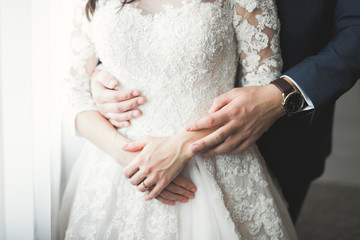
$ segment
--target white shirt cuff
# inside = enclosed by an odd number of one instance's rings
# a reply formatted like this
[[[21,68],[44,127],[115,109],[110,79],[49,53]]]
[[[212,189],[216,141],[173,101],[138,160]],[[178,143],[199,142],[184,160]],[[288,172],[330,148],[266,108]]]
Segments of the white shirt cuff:
[[[298,85],[292,78],[286,75],[282,75],[281,78],[285,77],[291,80],[303,96],[307,104],[307,106],[300,111],[305,111],[314,109],[314,106],[311,100],[306,94]]]

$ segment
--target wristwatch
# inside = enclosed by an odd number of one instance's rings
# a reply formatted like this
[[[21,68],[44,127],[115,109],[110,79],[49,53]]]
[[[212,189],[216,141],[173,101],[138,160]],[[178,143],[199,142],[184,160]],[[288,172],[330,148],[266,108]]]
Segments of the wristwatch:
[[[279,88],[282,93],[283,99],[283,103],[284,111],[288,114],[286,115],[290,116],[298,112],[303,108],[304,104],[304,99],[301,93],[283,78],[279,78],[275,80],[270,83],[273,84],[277,87]]]

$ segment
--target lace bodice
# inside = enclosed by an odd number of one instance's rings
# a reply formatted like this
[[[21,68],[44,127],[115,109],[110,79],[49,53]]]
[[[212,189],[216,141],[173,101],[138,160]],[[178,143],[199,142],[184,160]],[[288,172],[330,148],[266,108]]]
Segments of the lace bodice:
[[[70,98],[75,114],[87,110],[96,110],[89,86],[90,76],[98,60],[101,60],[106,70],[119,80],[122,88],[139,88],[148,101],[141,109],[144,115],[140,118],[133,120],[130,128],[120,129],[121,133],[133,139],[151,135],[161,136],[173,134],[187,122],[205,115],[214,98],[234,87],[238,59],[242,67],[241,85],[245,86],[254,85],[263,85],[276,78],[281,68],[281,61],[279,49],[279,25],[273,0],[214,0],[210,1],[192,0],[138,1],[126,5],[120,10],[121,4],[119,0],[98,1],[95,13],[90,22],[86,19],[84,8],[86,1],[78,0],[72,43],[72,62],[67,80]],[[143,125],[147,126],[145,131]]]

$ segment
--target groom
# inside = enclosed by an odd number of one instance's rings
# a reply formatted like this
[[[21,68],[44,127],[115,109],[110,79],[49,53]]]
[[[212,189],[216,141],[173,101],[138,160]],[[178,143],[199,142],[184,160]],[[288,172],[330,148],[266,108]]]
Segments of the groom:
[[[278,180],[288,204],[291,217],[295,222],[311,182],[323,173],[325,160],[331,150],[331,140],[334,105],[335,100],[354,85],[360,77],[360,0],[277,0],[278,12],[281,23],[281,46],[284,63],[283,76],[272,84],[273,87],[236,88],[216,98],[212,107],[213,113],[188,125],[187,129],[191,131],[220,125],[224,125],[213,134],[192,144],[193,152],[206,150],[205,154],[209,156],[224,153],[237,153],[243,151],[251,144],[256,141],[271,171]],[[140,116],[141,112],[135,108],[147,101],[141,96],[139,91],[111,90],[117,85],[105,71],[93,75],[92,86],[93,95],[102,114],[108,118],[111,112],[111,122],[118,127],[129,125],[132,118]],[[271,96],[273,101],[264,102],[263,94]],[[284,108],[285,112],[276,111],[280,107]],[[306,103],[302,106],[302,98]],[[281,105],[285,99],[285,106]]]

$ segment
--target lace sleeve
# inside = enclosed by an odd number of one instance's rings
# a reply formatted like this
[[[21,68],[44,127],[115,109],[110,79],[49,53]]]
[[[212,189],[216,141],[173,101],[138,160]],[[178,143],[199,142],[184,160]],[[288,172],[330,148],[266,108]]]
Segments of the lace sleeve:
[[[280,53],[279,36],[280,24],[278,18],[274,0],[234,0],[234,12],[233,23],[236,35],[238,45],[237,47],[240,58],[239,61],[242,67],[242,71],[243,73],[241,81],[242,86],[259,85],[264,85],[275,79],[279,76],[282,66],[282,61]]]
[[[75,7],[75,14],[71,31],[68,65],[66,72],[65,83],[65,93],[72,116],[73,121],[77,114],[84,111],[97,110],[96,106],[92,98],[90,87],[90,77],[98,61],[93,43],[91,37],[91,25],[89,21],[86,17],[85,10],[86,1],[82,0],[78,0]]]

